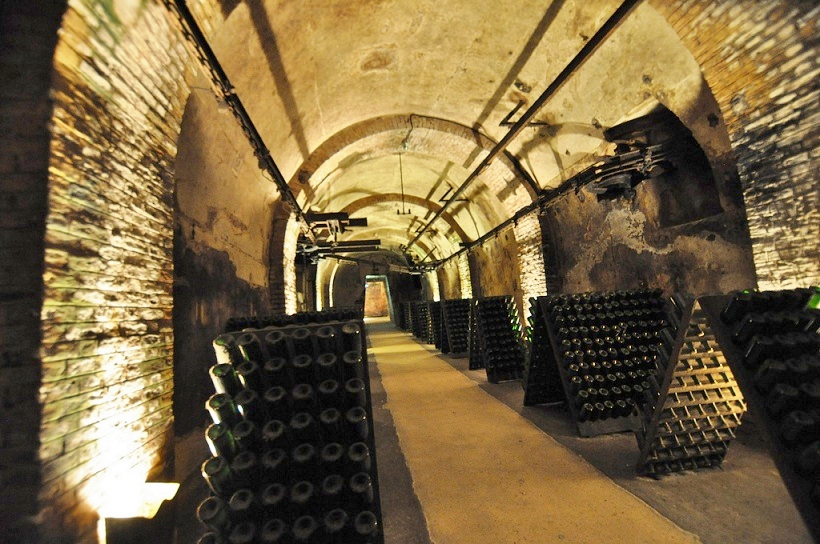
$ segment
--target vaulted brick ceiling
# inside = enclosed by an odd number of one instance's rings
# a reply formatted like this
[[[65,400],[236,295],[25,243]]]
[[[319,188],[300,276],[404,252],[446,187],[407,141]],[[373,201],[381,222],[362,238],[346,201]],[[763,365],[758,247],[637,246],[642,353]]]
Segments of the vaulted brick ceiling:
[[[400,194],[403,180],[405,194],[430,203],[426,206],[410,205],[410,214],[400,216],[401,202],[380,200],[356,209],[354,216],[366,216],[389,236],[383,236],[393,249],[408,241],[425,217],[429,218],[451,189],[457,187],[507,129],[501,122],[519,102],[530,105],[620,4],[617,0],[513,1],[461,0],[294,2],[279,0],[250,0],[235,5],[224,24],[211,36],[212,45],[277,162],[305,208],[332,212],[382,193]],[[531,200],[535,190],[558,186],[572,170],[605,151],[602,130],[660,102],[683,118],[691,118],[703,83],[699,68],[667,23],[647,4],[643,2],[536,116],[544,125],[527,128],[507,149],[515,160],[497,161],[449,211],[451,225],[440,219],[426,243],[438,245],[440,257],[453,252],[453,241],[477,238]],[[347,233],[346,238],[377,236],[371,230]]]

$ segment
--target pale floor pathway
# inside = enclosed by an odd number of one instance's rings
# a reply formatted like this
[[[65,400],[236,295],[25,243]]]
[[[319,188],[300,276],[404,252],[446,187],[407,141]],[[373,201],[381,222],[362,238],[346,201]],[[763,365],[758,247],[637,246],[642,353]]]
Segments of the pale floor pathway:
[[[378,366],[398,435],[434,544],[547,544],[555,542],[600,544],[605,543],[698,543],[699,538],[683,530],[527,421],[515,412],[486,393],[442,359],[387,322],[368,321],[368,334],[372,347],[369,351]]]

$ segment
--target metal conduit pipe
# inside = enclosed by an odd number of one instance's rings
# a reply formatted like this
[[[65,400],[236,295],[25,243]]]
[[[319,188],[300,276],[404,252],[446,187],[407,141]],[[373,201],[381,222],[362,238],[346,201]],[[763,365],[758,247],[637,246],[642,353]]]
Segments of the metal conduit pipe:
[[[553,81],[519,119],[513,125],[504,137],[491,149],[489,153],[481,162],[468,176],[455,192],[406,246],[406,250],[413,246],[433,223],[447,210],[451,203],[455,202],[466,189],[491,162],[507,147],[511,140],[518,136],[544,104],[564,85],[569,78],[611,34],[641,0],[625,0],[589,40]]]
[[[312,242],[316,240],[302,209],[272,157],[270,152],[238,96],[233,86],[184,0],[163,0],[164,5],[175,17],[188,44],[195,56],[209,73],[216,93],[222,98],[238,121],[249,141],[259,162],[260,169],[267,171],[270,175],[284,201],[289,205],[297,220],[303,224],[305,233]]]
[[[480,246],[503,230],[516,223],[525,216],[538,209],[545,210],[571,191],[577,191],[598,179],[632,169],[647,169],[654,165],[662,163],[667,159],[668,153],[662,144],[647,146],[642,152],[630,152],[622,158],[617,156],[611,157],[609,164],[602,166],[595,164],[563,183],[557,188],[551,191],[544,191],[530,204],[516,211],[513,216],[499,224],[472,242],[464,244],[462,248],[447,257],[435,261],[423,262],[419,264],[420,268],[436,269],[462,254],[471,250],[475,247]]]

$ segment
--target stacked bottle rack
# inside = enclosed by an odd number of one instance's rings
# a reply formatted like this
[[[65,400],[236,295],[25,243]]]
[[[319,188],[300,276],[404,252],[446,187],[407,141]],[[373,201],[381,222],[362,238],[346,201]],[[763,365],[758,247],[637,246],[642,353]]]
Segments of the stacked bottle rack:
[[[408,302],[401,302],[399,307],[398,324],[397,322],[398,327],[405,331],[408,331],[412,329],[412,304]]]
[[[448,353],[455,357],[466,357],[469,347],[469,339],[470,299],[453,299],[442,302],[442,318],[443,322],[442,333],[442,344],[441,348],[442,353]]]
[[[278,327],[290,325],[312,323],[323,323],[334,321],[363,320],[363,310],[355,308],[327,308],[320,311],[304,312],[293,314],[280,314],[260,316],[232,317],[228,319],[224,328],[224,332],[235,332],[250,328],[255,329],[261,329],[267,327]]]
[[[418,339],[424,343],[430,343],[431,318],[428,303],[423,301],[415,303],[413,311],[414,317],[414,328],[413,333]]]
[[[516,310],[512,296],[497,296],[477,299],[476,304],[476,328],[483,366],[486,370],[487,378],[490,383],[521,379],[522,375],[525,350],[520,337],[520,327]]]
[[[206,404],[214,422],[205,433],[212,456],[202,466],[202,474],[213,493],[198,506],[197,518],[211,531],[200,542],[306,542],[383,543],[366,345],[362,320],[266,327],[219,335],[213,343],[218,363],[209,370],[216,392]]]
[[[542,303],[547,335],[556,361],[569,408],[580,435],[585,437],[624,431],[637,431],[640,427],[637,405],[645,390],[650,388],[650,378],[655,372],[655,347],[660,341],[661,331],[667,324],[664,301],[659,290],[641,290],[578,294],[549,297]]]
[[[820,287],[778,291],[756,292],[744,291],[728,296],[706,297],[700,300],[714,323],[714,331],[745,395],[753,416],[762,423],[770,436],[773,458],[794,501],[815,539],[820,541],[820,308]]]
[[[637,469],[640,474],[659,476],[673,472],[721,465],[746,409],[744,398],[713,332],[710,318],[702,309],[699,301],[674,296],[671,305],[670,326],[662,332],[662,341],[657,347],[657,373],[649,378],[651,387],[644,392],[642,427],[636,432],[640,451]]]
[[[524,405],[529,406],[541,404],[562,402],[565,397],[557,364],[547,329],[548,301],[547,297],[530,298],[530,311],[528,319],[529,327],[529,346],[525,363],[523,382],[525,391],[524,400]]]
[[[441,349],[442,311],[441,306],[441,302],[437,301],[428,302],[428,310],[429,320],[427,340],[427,344],[433,344],[437,349]]]
[[[470,302],[469,333],[469,370],[478,370],[484,368],[484,364],[483,355],[481,349],[481,343],[479,340],[479,330],[477,313],[478,299],[472,298]]]

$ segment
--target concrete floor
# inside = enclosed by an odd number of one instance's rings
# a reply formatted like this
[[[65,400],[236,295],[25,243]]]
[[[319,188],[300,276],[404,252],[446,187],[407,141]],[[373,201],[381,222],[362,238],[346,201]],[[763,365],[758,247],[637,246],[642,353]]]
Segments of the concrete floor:
[[[639,452],[634,436],[627,433],[580,439],[564,407],[523,407],[523,390],[519,382],[488,384],[484,371],[468,371],[466,359],[449,358],[382,319],[367,321],[372,398],[381,499],[386,544],[524,543],[529,542],[669,542],[676,541],[712,543],[813,543],[788,494],[753,421],[747,417],[721,468],[680,474],[657,480],[635,476],[633,468]],[[470,414],[481,426],[482,439],[495,444],[490,458],[497,461],[495,470],[469,475],[474,481],[459,481],[458,463],[477,464],[488,455],[470,456],[469,436],[473,428],[456,414],[436,414],[432,407],[440,406],[463,394],[480,401],[480,412]],[[207,494],[200,476],[194,475],[182,485],[177,506],[179,544],[194,544],[200,532],[193,515],[197,503]],[[573,502],[573,490],[583,483],[594,479],[600,490],[594,494],[618,497],[609,503],[586,500],[585,533],[556,527],[568,516],[560,507]],[[538,469],[524,474],[525,465],[517,466],[522,452],[545,451],[562,459],[558,476],[569,470],[580,470],[584,478],[566,478],[562,488],[556,487],[554,470],[535,459],[524,460]],[[526,497],[494,501],[489,509],[483,495],[487,482],[500,499],[509,489],[527,492],[543,487],[551,493],[548,500],[528,502]],[[435,448],[433,435],[424,435],[424,428],[444,430],[448,419],[456,422],[467,431],[447,448]],[[507,520],[500,530],[507,536],[471,535],[469,531],[489,515]],[[493,441],[492,430],[480,421],[503,419],[499,432],[523,433],[523,443],[506,439],[506,452]],[[441,388],[425,385],[425,399],[413,398],[400,388],[423,379],[423,374],[433,371]],[[601,525],[615,520],[604,541],[595,536]],[[648,522],[651,532],[643,538],[636,537],[635,528]],[[406,361],[399,371],[390,364],[394,353]],[[458,393],[445,392],[445,383],[458,383]],[[618,526],[626,512],[632,525]],[[538,525],[545,519],[550,519],[546,531]],[[446,501],[455,495],[459,508]]]

